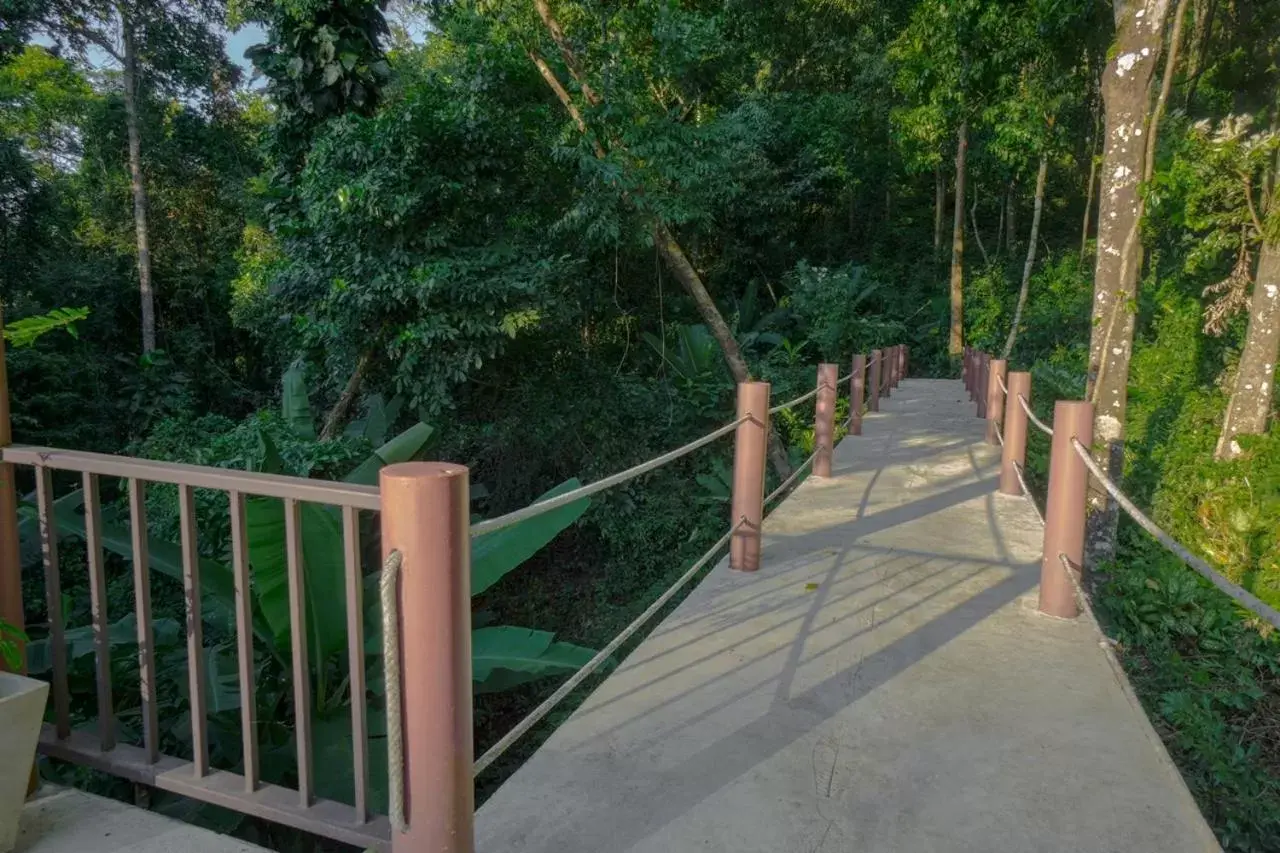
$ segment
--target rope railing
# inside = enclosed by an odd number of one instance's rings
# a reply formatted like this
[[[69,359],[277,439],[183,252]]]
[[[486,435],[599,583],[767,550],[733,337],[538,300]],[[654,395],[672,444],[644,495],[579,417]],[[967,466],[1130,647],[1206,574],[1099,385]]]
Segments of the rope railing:
[[[1040,429],[1045,435],[1053,436],[1053,428],[1046,424],[1037,417],[1031,409],[1029,403],[1024,395],[1018,393],[1018,399],[1020,404],[1030,421]]]
[[[671,451],[595,482],[495,518],[478,522],[469,527],[472,538],[489,533],[537,516],[619,485],[663,466],[693,452],[733,431],[753,417],[749,413],[697,439]]]
[[[789,477],[764,499],[764,504],[768,504],[780,495],[800,477],[808,467],[812,465],[818,454],[816,450],[794,470]]]
[[[1071,441],[1072,447],[1093,476],[1129,515],[1136,523],[1182,560],[1187,565],[1228,596],[1274,626],[1280,629],[1280,613],[1241,587],[1228,580],[1204,560],[1198,557],[1158,526],[1133,503],[1105,473],[1078,439],[1073,437]]]
[[[380,583],[380,598],[382,623],[384,676],[386,697],[389,819],[394,830],[399,833],[405,833],[403,727],[401,696],[402,691],[401,678],[399,625],[397,601],[397,579],[404,558],[399,550],[392,550],[383,562]]]
[[[780,404],[769,409],[769,414],[772,415],[791,408],[800,404],[816,396],[825,386],[819,386],[801,396],[787,402]]]
[[[526,734],[604,663],[629,639],[668,603],[675,594],[698,574],[718,553],[729,541],[741,525],[741,521],[732,527],[658,598],[589,661],[481,756],[474,764],[473,775],[478,776]]]
[[[1030,504],[1034,512],[1041,527],[1045,527],[1045,519],[1036,502],[1026,482],[1022,465],[1015,461],[1011,463],[1017,479],[1021,487],[1023,495]]]

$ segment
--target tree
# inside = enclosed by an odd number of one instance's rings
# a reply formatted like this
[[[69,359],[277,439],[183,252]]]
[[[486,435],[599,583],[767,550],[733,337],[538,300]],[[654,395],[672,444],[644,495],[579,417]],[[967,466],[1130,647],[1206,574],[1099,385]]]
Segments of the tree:
[[[140,100],[143,88],[186,95],[233,84],[235,75],[227,63],[215,29],[221,18],[221,6],[214,0],[50,0],[40,14],[37,26],[85,60],[93,49],[112,59],[120,70],[126,122],[140,300],[140,322],[144,354],[155,351],[157,344],[147,187],[143,169]]]
[[[1143,208],[1139,190],[1144,170],[1150,96],[1169,10],[1169,0],[1116,0],[1114,6],[1115,40],[1103,75],[1102,90],[1105,112],[1105,137],[1099,203],[1097,246],[1087,396],[1094,406],[1094,456],[1113,479],[1119,480],[1123,471],[1124,424],[1142,248],[1140,230]],[[1119,509],[1098,483],[1091,483],[1085,553],[1086,565],[1095,566],[1113,556]]]
[[[950,305],[949,352],[954,357],[962,352],[964,344],[963,307],[963,293],[964,271],[963,263],[964,247],[964,206],[967,156],[968,152],[968,120],[962,120],[958,129],[955,162],[955,173],[953,231],[949,286]]]

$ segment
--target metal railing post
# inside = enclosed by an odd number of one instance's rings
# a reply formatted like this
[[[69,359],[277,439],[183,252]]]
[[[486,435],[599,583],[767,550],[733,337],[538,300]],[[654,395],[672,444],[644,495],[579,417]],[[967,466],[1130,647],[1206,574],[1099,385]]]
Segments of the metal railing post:
[[[849,435],[862,435],[862,412],[865,394],[866,356],[862,354],[853,355],[852,368],[852,374],[850,382],[850,410]]]
[[[22,599],[21,570],[17,524],[17,499],[15,483],[15,467],[12,463],[0,462],[0,617],[20,630],[24,628],[24,611]],[[3,304],[0,302],[0,449],[12,443],[9,395],[7,381],[7,366],[3,333],[4,329]],[[0,660],[0,671],[6,667]]]
[[[1006,383],[1008,390],[1005,401],[1003,427],[1004,440],[999,491],[1005,495],[1021,496],[1023,492],[1015,466],[1024,466],[1028,424],[1025,412],[1019,401],[1019,393],[1030,401],[1031,376],[1029,372],[1016,371],[1007,374]]]
[[[730,568],[741,571],[757,571],[760,566],[761,537],[771,385],[765,382],[748,382],[737,385],[737,418],[750,417],[737,426],[735,437],[731,514],[730,524],[736,527],[730,542]]]
[[[474,814],[469,505],[469,470],[463,465],[411,461],[387,466],[380,471],[382,548],[384,559],[397,550],[401,555],[397,621],[399,626],[402,692],[404,831],[392,830],[392,853],[474,853]]]
[[[877,349],[871,352],[871,360],[869,364],[869,374],[867,382],[868,398],[867,404],[870,412],[879,412],[879,404],[881,377],[883,363],[882,350]]]
[[[1073,584],[1060,559],[1061,554],[1078,570],[1082,563],[1085,527],[1086,493],[1088,478],[1087,469],[1070,442],[1074,437],[1087,447],[1092,443],[1093,405],[1086,401],[1058,401],[1055,405],[1041,575],[1038,607],[1041,612],[1061,618],[1075,618],[1079,612]]]
[[[991,359],[988,365],[988,379],[986,391],[986,442],[992,446],[1001,444],[1001,427],[1005,410],[1004,399],[1004,393],[1000,384],[1004,379],[1006,373],[1007,363],[1005,359]]]
[[[834,419],[838,391],[839,371],[838,364],[823,363],[818,366],[817,377],[817,393],[815,407],[815,457],[812,474],[816,477],[830,477],[834,440]]]

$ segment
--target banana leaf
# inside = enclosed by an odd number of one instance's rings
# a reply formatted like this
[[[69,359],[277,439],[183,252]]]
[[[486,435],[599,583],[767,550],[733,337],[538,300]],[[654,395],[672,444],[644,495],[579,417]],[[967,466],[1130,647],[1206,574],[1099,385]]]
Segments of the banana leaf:
[[[472,632],[472,663],[474,690],[478,693],[500,692],[521,684],[555,676],[567,676],[577,671],[595,655],[597,651],[569,643],[555,641],[554,633],[514,626],[497,626],[478,629]]]
[[[65,630],[64,635],[68,664],[95,652],[92,625],[87,625]],[[135,614],[130,613],[108,626],[108,644],[111,649],[137,644],[137,623]],[[41,674],[52,670],[52,645],[49,638],[43,638],[27,644],[27,667],[30,674]],[[152,627],[155,647],[162,647],[180,642],[183,630],[182,625],[174,619],[161,618],[152,620]]]
[[[282,380],[282,412],[285,420],[290,426],[292,432],[300,438],[315,440],[317,436],[306,386],[304,370],[300,364],[295,364],[286,371]]]
[[[473,597],[482,593],[550,542],[562,531],[577,521],[590,505],[590,498],[583,498],[557,509],[476,538],[472,543],[471,593]],[[582,483],[575,477],[558,485],[539,497],[536,502],[555,497],[580,487]]]

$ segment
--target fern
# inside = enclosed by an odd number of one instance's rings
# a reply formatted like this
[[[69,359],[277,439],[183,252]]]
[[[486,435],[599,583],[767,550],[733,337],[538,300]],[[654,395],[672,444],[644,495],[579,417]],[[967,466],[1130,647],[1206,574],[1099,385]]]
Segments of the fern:
[[[75,323],[86,319],[90,313],[87,307],[80,308],[57,308],[45,314],[29,317],[16,321],[4,328],[4,336],[7,342],[15,348],[27,347],[33,344],[38,338],[47,333],[62,328],[73,337],[79,337]]]

